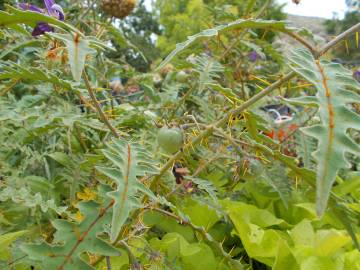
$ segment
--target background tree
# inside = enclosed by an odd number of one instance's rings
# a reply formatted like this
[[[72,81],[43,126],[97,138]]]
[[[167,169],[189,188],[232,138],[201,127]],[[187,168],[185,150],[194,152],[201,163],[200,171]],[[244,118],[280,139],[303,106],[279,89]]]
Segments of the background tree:
[[[351,26],[360,21],[360,11],[350,11],[345,14],[344,19],[335,18],[326,21],[326,26],[328,34],[334,36],[340,33]],[[354,62],[353,60],[358,58],[360,55],[359,49],[359,44],[357,44],[356,36],[353,35],[340,44],[334,52],[335,57],[341,58],[346,61]],[[360,65],[360,61],[357,61],[358,65]]]
[[[156,7],[159,12],[159,22],[164,30],[162,35],[157,39],[157,47],[161,50],[162,56],[167,55],[174,48],[176,44],[185,41],[187,37],[218,24],[232,21],[242,17],[249,18],[256,15],[265,4],[268,8],[264,10],[262,16],[267,19],[283,20],[287,17],[282,11],[282,5],[278,5],[275,0],[263,1],[237,1],[233,0],[229,1],[219,0],[184,0],[176,1],[156,0]],[[268,33],[266,38],[270,40],[274,39],[274,34]],[[261,36],[264,34],[264,31],[255,31]]]
[[[108,53],[109,58],[122,58],[137,70],[143,72],[147,72],[151,64],[151,63],[159,57],[159,50],[155,46],[156,36],[161,35],[161,29],[156,17],[154,16],[153,12],[147,10],[144,3],[146,1],[142,0],[138,2],[138,3],[136,8],[131,15],[122,20],[117,20],[114,25],[122,32],[124,36],[134,47],[129,48],[128,45],[124,47],[115,42],[112,42],[118,52]]]

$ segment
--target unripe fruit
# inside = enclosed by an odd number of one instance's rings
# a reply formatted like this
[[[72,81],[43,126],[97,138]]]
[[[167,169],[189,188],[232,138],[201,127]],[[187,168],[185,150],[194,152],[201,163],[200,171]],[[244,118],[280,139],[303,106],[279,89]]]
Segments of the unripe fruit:
[[[183,144],[183,134],[180,128],[170,128],[164,127],[159,130],[158,135],[158,143],[161,148],[168,154],[172,154],[180,150]]]
[[[213,98],[213,103],[221,106],[224,106],[226,101],[224,96],[220,94],[216,94]]]
[[[181,83],[186,83],[188,78],[188,74],[184,71],[179,71],[176,75],[176,80]]]

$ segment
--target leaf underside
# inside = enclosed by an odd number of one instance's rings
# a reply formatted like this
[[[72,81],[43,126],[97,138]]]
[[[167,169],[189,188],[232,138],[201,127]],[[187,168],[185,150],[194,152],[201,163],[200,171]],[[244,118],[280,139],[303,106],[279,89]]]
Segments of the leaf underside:
[[[315,138],[318,142],[317,149],[312,155],[317,163],[317,212],[320,217],[323,214],[326,208],[332,186],[339,170],[343,168],[349,168],[350,164],[345,157],[346,152],[356,155],[360,155],[360,148],[347,133],[349,128],[360,130],[360,116],[352,111],[349,104],[360,102],[360,96],[350,89],[359,89],[359,83],[353,78],[351,73],[340,65],[326,61],[315,60],[311,53],[302,49],[294,51],[291,60],[293,70],[313,84],[317,90],[317,94],[313,96],[302,97],[290,100],[291,102],[308,105],[313,105],[318,106],[321,123],[302,129],[305,134]]]
[[[85,219],[78,224],[69,222],[65,220],[56,220],[52,222],[53,226],[57,229],[52,244],[44,243],[37,245],[33,244],[23,245],[22,249],[32,260],[41,262],[42,269],[75,270],[89,270],[93,269],[81,256],[83,253],[88,252],[96,254],[101,254],[107,256],[118,256],[119,252],[109,244],[99,238],[98,235],[104,232],[104,225],[109,223],[111,216],[108,212],[104,211],[105,207],[93,202],[82,202],[77,205]]]
[[[127,219],[131,211],[141,206],[137,195],[139,191],[151,197],[155,197],[150,190],[138,180],[138,177],[142,177],[146,174],[155,174],[158,172],[150,156],[143,147],[137,144],[132,144],[128,143],[123,140],[113,140],[111,144],[108,145],[108,149],[103,151],[103,153],[108,160],[112,162],[113,167],[96,167],[100,172],[107,176],[116,183],[117,189],[107,194],[115,201],[111,228],[111,241],[115,241],[119,234],[123,225]]]

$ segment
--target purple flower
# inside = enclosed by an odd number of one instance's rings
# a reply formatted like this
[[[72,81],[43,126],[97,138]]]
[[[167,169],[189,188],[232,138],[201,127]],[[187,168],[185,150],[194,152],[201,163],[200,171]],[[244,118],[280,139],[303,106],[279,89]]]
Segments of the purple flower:
[[[64,13],[61,7],[55,3],[55,0],[44,0],[44,1],[46,8],[45,10],[38,7],[34,5],[26,3],[22,3],[18,6],[22,9],[44,14],[54,17],[59,20],[64,21],[65,17]],[[47,32],[53,32],[54,28],[47,23],[43,22],[38,22],[33,31],[31,35],[35,37],[43,34]]]
[[[360,69],[356,70],[353,74],[354,78],[359,82],[360,82]]]
[[[248,59],[252,62],[256,62],[259,58],[260,60],[260,55],[255,51],[250,52],[248,55]]]
[[[43,22],[39,22],[33,30],[32,35],[34,37],[41,35],[47,32],[54,32],[54,28],[48,24]]]

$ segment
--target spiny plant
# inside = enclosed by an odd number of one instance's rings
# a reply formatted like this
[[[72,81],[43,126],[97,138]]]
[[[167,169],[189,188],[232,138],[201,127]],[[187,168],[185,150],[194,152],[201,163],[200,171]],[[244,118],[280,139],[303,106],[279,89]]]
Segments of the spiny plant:
[[[111,227],[111,240],[113,243],[117,239],[124,224],[132,210],[137,208],[141,208],[142,205],[137,196],[138,190],[154,199],[154,194],[142,183],[137,178],[150,174],[157,174],[158,171],[154,162],[151,158],[149,153],[139,145],[127,143],[121,140],[115,140],[107,146],[110,149],[102,151],[106,158],[112,162],[115,168],[103,167],[98,166],[97,169],[116,183],[116,190],[109,193],[108,195],[114,200],[113,215]]]
[[[334,182],[339,169],[351,166],[346,159],[345,154],[350,153],[358,156],[360,152],[360,147],[347,133],[350,128],[360,130],[360,117],[349,108],[349,103],[356,103],[360,102],[360,95],[350,90],[359,89],[359,83],[352,77],[352,73],[347,70],[338,64],[330,63],[326,61],[316,60],[308,51],[300,50],[294,52],[291,61],[294,65],[292,66],[295,71],[304,77],[316,87],[317,91],[316,96],[310,97],[301,97],[296,100],[300,103],[316,105],[319,109],[321,124],[316,125],[302,129],[306,134],[315,138],[318,140],[318,150],[313,154],[318,164],[317,169],[317,210],[319,215],[322,215],[325,211],[331,188]]]
[[[0,138],[5,144],[0,150],[0,236],[0,269],[160,269],[208,270],[273,269],[277,270],[329,268],[334,265],[337,269],[359,269],[360,256],[358,250],[360,187],[353,155],[359,154],[359,117],[352,108],[353,102],[360,102],[358,92],[359,86],[344,67],[324,60],[323,54],[360,30],[359,23],[321,47],[315,44],[317,40],[307,31],[290,27],[283,21],[264,20],[272,1],[246,1],[243,6],[235,1],[213,1],[216,6],[208,15],[213,14],[207,29],[189,37],[162,61],[155,62],[150,73],[139,73],[121,57],[112,58],[108,51],[129,46],[135,55],[142,54],[117,29],[117,22],[101,14],[96,3],[83,6],[77,1],[63,1],[64,11],[53,0],[45,0],[43,10],[31,4],[9,7],[0,12],[0,81]],[[268,41],[267,32],[285,34],[305,49],[294,49],[288,65],[283,65],[288,60]],[[303,161],[296,139],[302,131],[317,143],[314,155],[315,164]],[[159,129],[166,126],[176,127],[177,152],[161,150]],[[190,1],[183,7],[175,0],[176,10],[202,6],[199,1]],[[318,115],[320,123],[299,120],[301,114]],[[110,40],[120,46],[108,46]],[[175,21],[190,17],[184,14]],[[313,108],[303,110],[299,105]],[[32,34],[38,38],[29,40]]]
[[[106,205],[102,205],[94,202],[87,202],[79,203],[77,206],[81,212],[81,217],[82,221],[78,224],[69,222],[65,220],[55,220],[51,223],[57,231],[51,244],[47,243],[43,243],[36,245],[26,245],[22,246],[22,250],[27,254],[31,260],[38,261],[43,269],[93,269],[88,262],[84,261],[81,257],[84,252],[89,252],[94,254],[98,254],[110,256],[118,256],[120,252],[100,238],[100,235],[104,233],[105,227],[110,221],[109,209],[114,205],[113,201]]]

